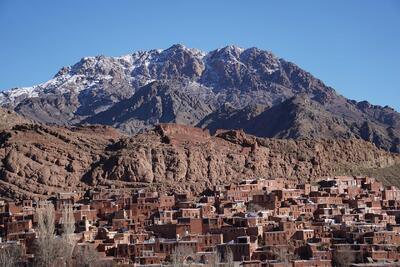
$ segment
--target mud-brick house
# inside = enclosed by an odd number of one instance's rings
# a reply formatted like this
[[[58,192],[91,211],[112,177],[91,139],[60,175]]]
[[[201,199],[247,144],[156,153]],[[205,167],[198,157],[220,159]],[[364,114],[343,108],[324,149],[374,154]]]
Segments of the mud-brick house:
[[[251,242],[250,237],[246,236],[242,236],[244,237],[239,237],[234,240],[234,242],[223,244],[217,246],[217,249],[219,252],[223,261],[227,261],[228,259],[227,258],[230,253],[230,251],[234,261],[246,261],[251,260],[251,257],[253,253],[256,249],[256,243]]]
[[[269,246],[280,245],[286,245],[291,236],[285,231],[272,231],[268,232],[264,232],[263,235],[263,239],[265,244]]]
[[[364,234],[364,243],[373,244],[387,244],[400,245],[400,235],[393,231],[380,231],[378,232],[369,232]]]
[[[388,186],[383,190],[382,195],[383,200],[400,200],[400,190],[396,187],[392,186]]]
[[[297,240],[305,241],[306,242],[311,241],[314,237],[314,230],[310,229],[300,229],[302,230],[297,230],[291,238]]]
[[[5,225],[6,230],[7,234],[17,233],[24,232],[28,232],[32,230],[32,220],[28,219],[29,220],[22,220],[6,222]]]

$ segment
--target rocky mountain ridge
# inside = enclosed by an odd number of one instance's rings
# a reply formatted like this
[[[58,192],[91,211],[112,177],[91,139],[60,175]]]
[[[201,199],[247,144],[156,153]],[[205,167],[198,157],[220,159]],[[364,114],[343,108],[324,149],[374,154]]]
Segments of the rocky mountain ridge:
[[[174,45],[167,49],[161,50],[140,51],[129,55],[118,57],[97,56],[84,58],[75,65],[63,68],[48,82],[32,87],[14,89],[0,93],[0,105],[12,109],[28,118],[44,123],[63,125],[75,125],[85,123],[98,123],[116,127],[131,135],[151,127],[158,123],[177,123],[208,128],[214,131],[218,128],[243,129],[249,133],[265,137],[305,139],[312,138],[358,138],[374,143],[377,147],[394,152],[400,152],[400,114],[391,108],[371,105],[367,102],[358,102],[346,99],[321,81],[292,63],[277,57],[270,52],[255,48],[244,49],[234,46],[229,46],[206,53],[179,45]],[[226,114],[226,107],[230,107],[230,114]],[[245,123],[237,123],[238,118]]]

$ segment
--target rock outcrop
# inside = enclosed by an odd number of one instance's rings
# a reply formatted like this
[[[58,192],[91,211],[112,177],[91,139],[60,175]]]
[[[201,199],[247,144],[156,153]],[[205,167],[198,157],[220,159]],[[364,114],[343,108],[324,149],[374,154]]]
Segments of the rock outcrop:
[[[19,115],[15,112],[9,109],[1,108],[0,109],[0,131],[12,128],[14,125],[26,123],[31,123],[31,121]]]
[[[105,155],[107,146],[121,136],[115,129],[103,126],[65,128],[61,127],[52,127],[39,124],[20,124],[0,133],[0,195],[12,198],[37,197],[48,197],[55,193],[85,188],[85,175],[92,165]]]

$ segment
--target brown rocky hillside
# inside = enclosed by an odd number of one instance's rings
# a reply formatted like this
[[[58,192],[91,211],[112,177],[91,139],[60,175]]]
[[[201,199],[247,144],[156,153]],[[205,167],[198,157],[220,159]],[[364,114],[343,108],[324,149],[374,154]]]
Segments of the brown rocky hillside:
[[[379,177],[381,170],[385,175],[385,180],[395,184],[400,184],[394,171],[391,175],[389,170],[398,167],[400,163],[400,155],[391,153],[378,149],[371,143],[356,139],[340,139],[331,141],[299,140],[283,140],[260,138],[247,135],[240,131],[231,131],[219,132],[214,136],[198,128],[173,124],[162,124],[147,132],[131,137],[120,134],[117,130],[105,126],[75,127],[69,128],[26,123],[14,125],[0,132],[0,192],[2,196],[13,198],[47,198],[57,192],[77,190],[84,190],[88,188],[115,187],[134,188],[148,186],[165,190],[185,190],[189,189],[200,192],[210,186],[246,178],[267,177],[283,177],[313,180],[318,177],[339,174],[357,174],[371,173]]]

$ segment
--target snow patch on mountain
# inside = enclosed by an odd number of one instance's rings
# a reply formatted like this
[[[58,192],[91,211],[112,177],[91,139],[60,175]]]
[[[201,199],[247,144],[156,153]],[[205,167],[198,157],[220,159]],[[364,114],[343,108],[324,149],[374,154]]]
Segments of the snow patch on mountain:
[[[0,105],[13,104],[18,100],[21,99],[34,97],[38,97],[38,93],[37,86],[32,86],[34,87],[27,87],[17,88],[7,91],[0,92]]]
[[[207,68],[212,78],[221,74],[215,69],[222,64],[225,64],[228,72],[232,71],[240,65],[240,72],[246,70],[251,73],[257,73],[257,68],[243,61],[241,56],[249,50],[234,46],[229,46],[212,51],[207,53],[197,49],[191,48],[178,44],[174,45],[167,49],[155,49],[147,51],[138,51],[131,54],[116,57],[98,56],[84,57],[77,63],[71,66],[64,67],[50,80],[41,84],[30,87],[17,88],[6,91],[0,92],[0,106],[15,106],[27,98],[42,97],[48,94],[64,94],[73,92],[78,93],[84,90],[99,90],[95,93],[99,95],[107,83],[107,88],[117,88],[122,84],[125,86],[131,86],[132,95],[136,89],[158,79],[174,78],[175,72],[182,71],[183,74],[189,72],[188,77],[194,82],[201,84],[200,76]],[[280,70],[279,60],[269,52],[267,57],[270,64],[263,70],[269,74]],[[191,74],[191,70],[185,69],[180,60],[184,60],[185,64],[192,64],[195,68]],[[207,83],[208,88],[215,87],[211,83]],[[212,67],[210,63],[212,59],[214,62]],[[196,61],[199,65],[195,65]]]

